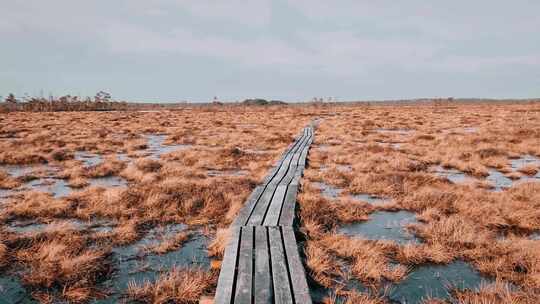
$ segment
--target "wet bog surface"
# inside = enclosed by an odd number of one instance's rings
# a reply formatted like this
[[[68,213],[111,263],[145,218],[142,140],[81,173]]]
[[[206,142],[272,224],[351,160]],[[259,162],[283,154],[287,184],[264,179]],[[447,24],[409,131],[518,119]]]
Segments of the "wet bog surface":
[[[372,240],[389,240],[394,241],[400,244],[411,243],[418,243],[419,241],[415,236],[407,231],[406,226],[409,224],[417,223],[414,213],[405,211],[393,212],[382,211],[370,214],[370,219],[366,221],[342,226],[338,232],[353,237],[359,237]]]
[[[436,175],[447,178],[447,179],[453,183],[463,183],[467,181],[472,179],[473,178],[464,173],[456,169],[446,168],[441,167],[443,166],[436,166],[435,169]]]
[[[196,231],[191,233],[190,238],[177,249],[163,254],[159,254],[153,253],[147,250],[150,246],[154,246],[160,243],[164,239],[174,236],[175,234],[188,230],[187,226],[180,224],[175,224],[153,228],[142,239],[132,244],[113,248],[113,261],[115,266],[115,270],[111,278],[103,283],[102,287],[111,290],[111,295],[106,299],[93,302],[96,303],[117,303],[130,283],[136,283],[153,282],[162,273],[169,270],[174,266],[183,267],[199,267],[203,269],[209,269],[210,262],[207,252],[208,238]]]
[[[540,167],[540,159],[530,155],[524,155],[522,157],[510,160],[509,163],[511,171],[506,174],[495,168],[488,168],[488,175],[483,179],[477,178],[469,175],[459,170],[452,168],[445,168],[441,166],[437,166],[432,169],[436,175],[446,178],[453,183],[460,184],[472,181],[487,181],[491,187],[490,191],[498,192],[502,191],[522,182],[540,182],[540,171],[539,171],[532,175],[528,175],[520,172],[524,166],[533,166]],[[517,174],[517,178],[508,178],[509,174]]]
[[[145,135],[148,141],[147,150],[146,150],[149,154],[148,158],[155,159],[159,159],[161,155],[169,153],[179,149],[191,147],[191,145],[178,144],[170,145],[165,145],[164,143],[167,137],[166,135],[156,134],[152,134],[150,135]]]
[[[353,199],[366,202],[372,205],[378,206],[387,204],[392,202],[392,199],[378,196],[370,194],[362,193],[363,194],[358,194],[352,195]]]
[[[406,278],[399,282],[390,286],[390,290],[389,297],[393,303],[412,304],[420,303],[429,297],[440,299],[450,299],[449,288],[456,288],[461,290],[478,288],[482,283],[488,280],[482,277],[479,273],[467,263],[460,261],[456,261],[445,265],[421,265],[416,267],[410,272]]]
[[[5,276],[0,276],[0,303],[3,304],[13,303],[22,304],[27,304],[31,303],[34,304],[39,303],[32,299],[30,295],[25,289],[22,285],[20,281],[16,277],[4,275]]]

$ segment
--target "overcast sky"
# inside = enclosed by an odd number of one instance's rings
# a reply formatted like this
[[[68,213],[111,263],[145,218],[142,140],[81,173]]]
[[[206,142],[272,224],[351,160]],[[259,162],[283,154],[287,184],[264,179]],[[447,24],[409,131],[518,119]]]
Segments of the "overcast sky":
[[[350,1],[306,0],[250,1],[112,0],[0,0],[0,96],[10,93],[37,95],[41,93],[93,95],[97,90],[107,90],[114,98],[136,101],[175,101],[182,100],[207,101],[216,96],[221,100],[234,100],[252,97],[289,100],[307,100],[313,97],[334,97],[340,100],[388,99],[445,96],[466,97],[540,97],[540,0],[506,0],[447,1],[409,0]]]

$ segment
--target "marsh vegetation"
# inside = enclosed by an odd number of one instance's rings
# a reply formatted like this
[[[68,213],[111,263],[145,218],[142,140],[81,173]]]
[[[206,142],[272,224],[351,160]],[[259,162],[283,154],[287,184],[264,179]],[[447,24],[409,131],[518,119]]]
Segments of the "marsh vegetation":
[[[213,294],[219,270],[226,229],[251,191],[310,118],[298,115],[301,109],[287,108],[237,108],[197,107],[177,111],[131,112],[10,113],[0,115],[0,223],[0,279],[2,298],[10,302],[25,302],[56,303],[61,301],[102,303],[135,302],[162,303],[166,302],[197,303],[200,297]],[[273,128],[284,120],[290,121],[288,128]]]
[[[319,120],[298,200],[298,237],[315,303],[535,303],[540,296],[540,110],[539,104],[463,104],[376,105],[234,106],[181,107],[173,111],[127,112],[0,113],[0,283],[4,298],[24,303],[87,302],[195,303],[213,295],[228,234],[228,228],[248,196],[300,130],[315,117]]]
[[[535,237],[540,229],[540,107],[536,104],[457,104],[440,105],[345,107],[324,118],[317,129],[315,145],[321,147],[312,149],[299,200],[300,227],[305,236],[304,249],[314,300],[327,303],[535,303],[540,296],[540,244]]]

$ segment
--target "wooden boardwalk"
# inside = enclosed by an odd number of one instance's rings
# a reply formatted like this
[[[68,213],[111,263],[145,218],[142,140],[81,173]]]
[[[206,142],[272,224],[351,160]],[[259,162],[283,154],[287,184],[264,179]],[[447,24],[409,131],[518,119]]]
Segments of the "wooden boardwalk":
[[[219,278],[214,304],[230,304],[289,303],[308,304],[312,303],[303,266],[299,254],[293,227],[295,216],[296,198],[300,179],[305,168],[308,151],[313,139],[313,127],[310,125],[304,129],[301,135],[290,145],[281,158],[270,172],[261,185],[255,188],[231,226],[231,238],[226,248]]]

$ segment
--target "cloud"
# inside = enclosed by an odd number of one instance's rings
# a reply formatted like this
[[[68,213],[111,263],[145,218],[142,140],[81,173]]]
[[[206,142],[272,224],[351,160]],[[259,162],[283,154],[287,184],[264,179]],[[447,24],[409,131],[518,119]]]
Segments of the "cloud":
[[[4,15],[0,21],[0,35],[11,42],[2,51],[8,55],[0,59],[0,65],[13,67],[24,64],[40,66],[50,58],[65,57],[77,58],[82,50],[96,63],[127,54],[146,66],[184,65],[189,62],[191,67],[208,66],[207,62],[218,62],[222,68],[274,75],[307,83],[318,76],[330,84],[353,83],[371,80],[382,84],[392,75],[418,75],[435,78],[442,74],[450,75],[469,74],[473,77],[481,78],[494,72],[531,70],[540,66],[540,47],[536,32],[540,25],[540,19],[535,16],[540,9],[540,2],[517,0],[512,3],[500,0],[467,2],[457,1],[438,3],[417,0],[399,1],[382,0],[378,1],[344,0],[333,2],[318,0],[255,0],[251,1],[235,0],[222,2],[207,0],[192,1],[182,0],[123,0],[117,1],[27,0],[23,1],[9,1],[3,4]],[[33,58],[24,58],[18,50],[22,48],[39,50]],[[24,82],[28,75],[16,76],[18,71],[3,72]],[[56,60],[58,70],[69,70],[71,66],[62,66],[62,60]],[[242,84],[245,76],[232,75]],[[114,71],[120,76],[123,71]]]
[[[300,61],[305,54],[280,40],[262,37],[252,40],[240,40],[214,35],[197,35],[187,29],[181,28],[172,29],[165,33],[152,31],[145,28],[133,25],[116,25],[108,28],[102,33],[108,47],[115,53],[133,53],[150,55],[156,53],[176,53],[194,56],[204,56],[236,61],[236,62],[254,66],[260,65],[293,64]]]

